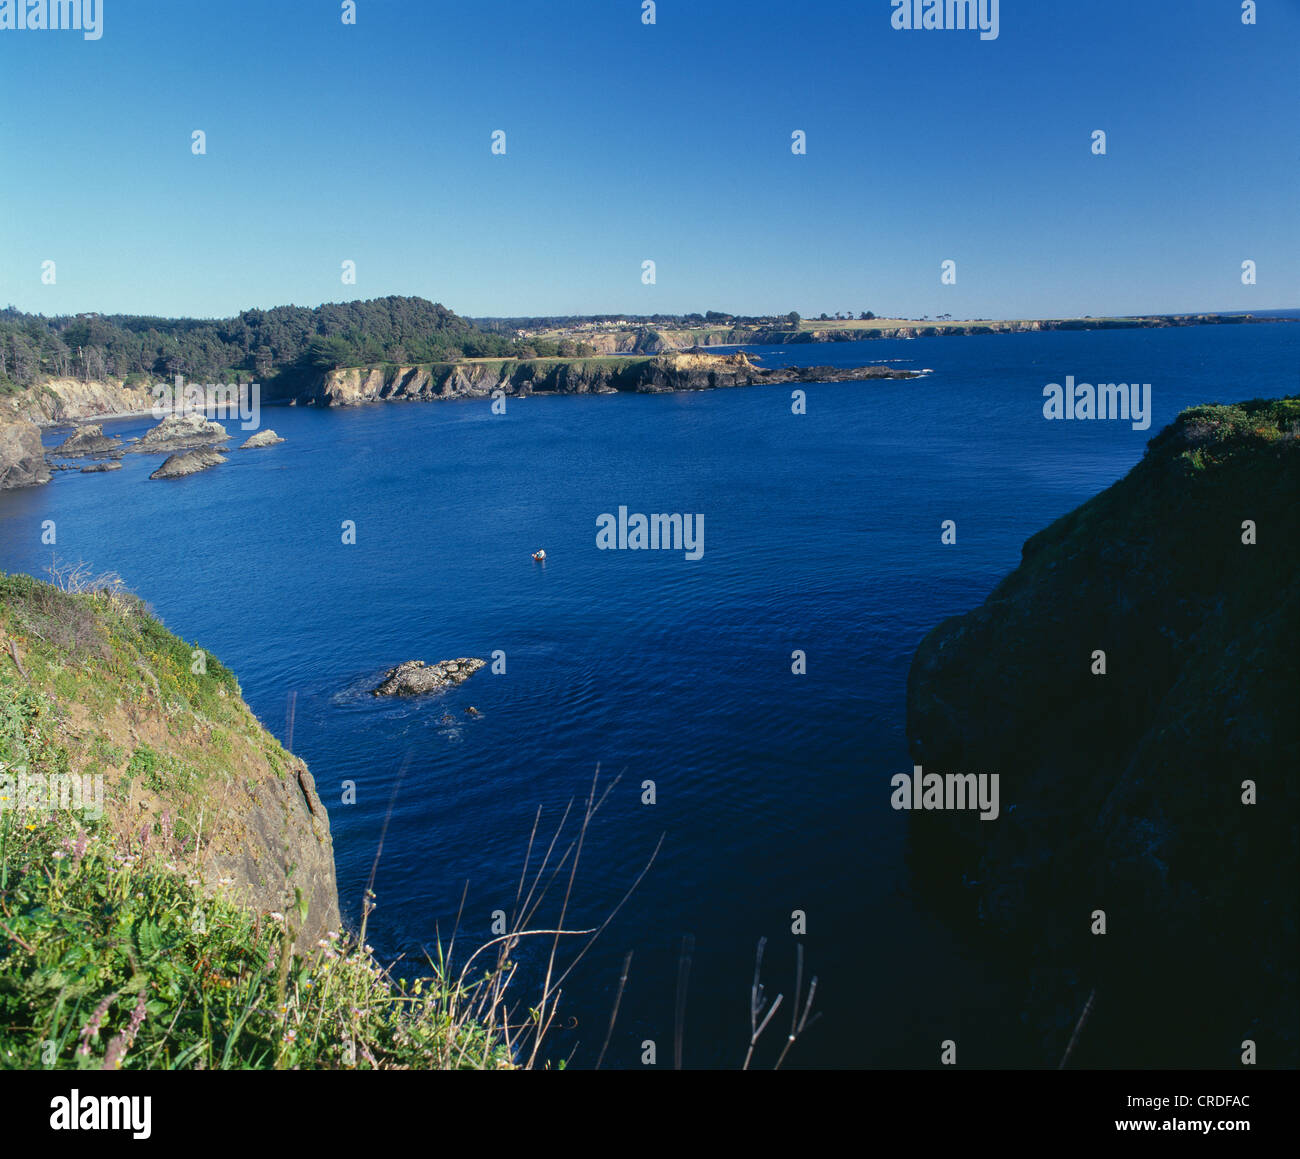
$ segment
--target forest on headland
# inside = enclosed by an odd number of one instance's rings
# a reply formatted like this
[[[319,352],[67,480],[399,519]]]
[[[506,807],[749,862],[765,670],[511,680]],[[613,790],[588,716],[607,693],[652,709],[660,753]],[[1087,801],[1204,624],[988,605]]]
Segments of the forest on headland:
[[[367,301],[325,304],[314,308],[291,306],[246,310],[231,318],[213,320],[171,319],[150,316],[86,314],[47,317],[7,308],[0,312],[0,393],[22,390],[54,377],[87,380],[124,379],[128,384],[183,375],[189,381],[258,381],[264,384],[321,373],[341,366],[443,362],[466,357],[523,358],[582,355],[576,344],[529,340],[487,331],[437,303],[416,297],[391,296]]]

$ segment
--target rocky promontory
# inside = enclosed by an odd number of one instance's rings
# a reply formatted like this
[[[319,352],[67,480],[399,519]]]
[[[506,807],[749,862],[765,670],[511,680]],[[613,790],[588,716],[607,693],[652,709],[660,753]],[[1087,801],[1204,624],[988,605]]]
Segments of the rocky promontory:
[[[342,406],[378,401],[490,397],[497,391],[513,396],[630,392],[655,393],[795,382],[831,382],[916,378],[919,372],[882,366],[762,368],[743,353],[722,355],[677,353],[653,357],[604,357],[573,359],[478,360],[399,367],[348,368],[331,371],[293,401],[301,405]]]
[[[981,931],[1021,995],[1020,1019],[1036,1040],[1035,1065],[1057,1065],[1091,995],[1096,998],[1071,1066],[1239,1066],[1245,1039],[1256,1040],[1261,1065],[1297,1066],[1297,823],[1300,716],[1295,710],[1300,619],[1300,398],[1188,409],[1150,442],[1144,459],[1122,480],[1025,542],[1022,561],[979,608],[934,627],[919,645],[908,678],[907,731],[913,761],[929,774],[1000,774],[1002,814],[988,823],[963,810],[910,813],[915,880],[922,897]]]
[[[429,665],[420,660],[404,662],[388,672],[379,686],[372,690],[372,696],[406,696],[437,692],[461,683],[485,665],[485,661],[475,658],[460,658]]]
[[[165,479],[182,477],[196,473],[227,461],[225,456],[213,450],[198,449],[193,451],[180,452],[169,456],[159,468],[150,474],[149,479]]]

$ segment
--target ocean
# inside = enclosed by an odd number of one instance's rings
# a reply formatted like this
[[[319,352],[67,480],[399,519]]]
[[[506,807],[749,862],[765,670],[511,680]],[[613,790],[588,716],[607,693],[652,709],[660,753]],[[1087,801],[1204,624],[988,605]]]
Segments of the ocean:
[[[221,657],[261,721],[308,762],[332,819],[343,914],[355,926],[382,835],[367,940],[407,978],[459,920],[458,954],[491,937],[494,911],[511,911],[536,810],[544,845],[566,804],[619,779],[585,835],[565,926],[592,929],[621,907],[567,979],[550,1055],[593,1066],[606,1033],[625,953],[633,956],[604,1067],[641,1067],[650,1041],[659,1066],[739,1067],[748,1046],[755,947],[763,937],[766,996],[785,995],[754,1065],[770,1066],[790,1027],[797,942],[817,983],[814,1023],[790,1051],[787,1067],[918,1067],[935,1065],[941,1040],[958,1041],[964,1066],[1028,1065],[1009,967],[994,947],[951,928],[913,898],[907,861],[907,814],[890,808],[890,776],[911,770],[905,739],[905,679],[916,644],[941,619],[974,608],[1017,563],[1026,538],[1126,474],[1159,430],[1184,406],[1295,393],[1300,324],[1277,323],[894,340],[745,349],[768,365],[886,363],[930,372],[918,380],[771,386],[673,394],[512,398],[501,415],[486,401],[378,404],[354,409],[265,408],[261,419],[287,440],[180,481],[148,481],[160,456],[127,455],[118,473],[58,473],[48,486],[0,494],[0,569],[46,576],[53,558],[119,573],[173,631]],[[1043,386],[1075,380],[1151,383],[1150,429],[1122,421],[1044,420]],[[599,549],[598,519],[620,511],[702,517],[702,551]],[[397,702],[368,695],[389,666],[463,656],[496,661],[444,695]],[[520,1008],[526,1012],[549,942],[521,951]],[[149,417],[106,422],[106,433],[135,436],[153,424]],[[536,920],[556,922],[567,864]],[[639,887],[619,906],[662,836],[662,847]],[[58,543],[41,543],[49,519]],[[949,519],[957,542],[940,542]]]

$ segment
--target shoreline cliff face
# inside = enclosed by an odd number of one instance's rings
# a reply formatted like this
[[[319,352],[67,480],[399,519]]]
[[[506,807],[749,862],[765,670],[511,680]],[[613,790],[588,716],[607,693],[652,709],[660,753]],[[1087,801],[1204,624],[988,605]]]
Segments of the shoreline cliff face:
[[[120,851],[137,846],[163,853],[212,892],[220,892],[260,913],[282,913],[297,932],[295,947],[304,953],[341,924],[329,819],[307,766],[266,731],[242,699],[235,677],[215,657],[172,636],[138,601],[110,583],[98,590],[75,594],[21,575],[0,576],[0,704],[7,722],[20,718],[28,723],[11,731],[0,726],[0,761],[6,776],[25,775],[43,785],[50,776],[73,776],[88,785],[100,776],[102,816],[72,819],[109,836]]]
[[[511,360],[340,369],[331,371],[293,400],[298,405],[345,406],[380,401],[485,398],[498,391],[517,397],[540,394],[662,393],[780,383],[916,378],[918,373],[881,366],[846,368],[823,367],[759,368],[744,354],[721,355],[680,353],[649,358],[618,358]]]
[[[32,423],[5,413],[0,407],[0,491],[47,483],[51,476],[45,460],[39,428]]]
[[[87,381],[71,378],[55,378],[29,390],[19,397],[16,413],[22,418],[39,426],[55,425],[90,418],[142,413],[147,413],[155,406],[156,398],[147,385],[129,386],[121,379]]]
[[[928,773],[999,773],[1003,814],[991,823],[957,811],[911,814],[912,854],[917,891],[955,918],[979,929],[1024,989],[1023,1017],[1042,1052],[1033,1065],[1059,1063],[1090,994],[1096,1002],[1071,1065],[1237,1067],[1247,1038],[1256,1042],[1261,1066],[1296,1066],[1297,769],[1300,747],[1295,698],[1300,679],[1295,646],[1300,616],[1300,399],[1191,408],[1151,441],[1145,458],[1120,482],[1026,541],[1021,565],[976,610],[938,624],[919,645],[908,677],[907,732],[913,760]]]

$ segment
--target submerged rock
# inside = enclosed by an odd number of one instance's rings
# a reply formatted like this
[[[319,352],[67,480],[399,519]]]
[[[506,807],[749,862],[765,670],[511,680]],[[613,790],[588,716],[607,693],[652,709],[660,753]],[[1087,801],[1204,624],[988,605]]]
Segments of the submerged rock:
[[[408,661],[390,670],[378,687],[372,690],[372,695],[416,695],[439,691],[462,682],[485,665],[485,661],[475,658],[459,658],[429,665],[419,660]]]
[[[123,467],[119,461],[111,460],[91,464],[84,467],[80,468],[81,473],[95,473],[119,470]]]
[[[51,450],[51,454],[69,457],[121,453],[122,445],[118,438],[104,436],[100,424],[89,424],[80,427],[60,444]]]
[[[220,423],[207,419],[197,412],[177,415],[169,415],[127,449],[133,452],[175,451],[189,448],[209,446],[228,440],[230,436]]]
[[[226,457],[213,450],[193,450],[171,455],[162,465],[150,475],[150,479],[178,478],[195,473],[227,461]]]
[[[284,443],[284,439],[278,436],[274,430],[268,429],[256,433],[246,440],[238,449],[254,449]]]

